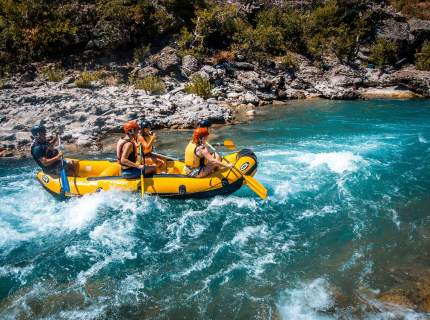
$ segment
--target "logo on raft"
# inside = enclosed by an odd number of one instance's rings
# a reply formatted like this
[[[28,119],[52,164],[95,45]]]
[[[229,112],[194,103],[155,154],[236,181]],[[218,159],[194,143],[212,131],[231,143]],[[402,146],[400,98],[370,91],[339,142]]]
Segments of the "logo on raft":
[[[49,181],[49,177],[45,175],[42,175],[42,178],[43,182],[47,184]]]
[[[244,171],[249,167],[250,163],[249,162],[245,162],[245,164],[244,162],[240,168],[240,171]]]

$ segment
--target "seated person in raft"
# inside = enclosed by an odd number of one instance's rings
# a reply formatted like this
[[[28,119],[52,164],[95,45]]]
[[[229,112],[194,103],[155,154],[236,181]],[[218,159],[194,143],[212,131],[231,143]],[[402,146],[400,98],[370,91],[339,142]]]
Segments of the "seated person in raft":
[[[31,148],[31,154],[39,167],[45,172],[43,173],[60,175],[64,167],[67,176],[76,177],[79,171],[79,163],[71,160],[63,160],[62,164],[61,158],[64,154],[63,152],[59,152],[53,147],[58,140],[59,131],[57,131],[55,137],[48,142],[46,139],[46,128],[42,125],[34,125],[30,131],[32,136],[35,140]]]
[[[212,123],[208,120],[203,120],[199,122],[199,127],[201,128],[205,128],[210,134],[210,131],[212,127]],[[212,157],[216,158],[217,160],[221,161],[221,157],[215,152],[211,152]],[[220,144],[218,143],[216,144],[212,144],[212,148],[213,146],[215,148],[220,146]],[[209,137],[207,137],[207,142],[210,143]],[[206,148],[210,148],[208,147],[206,146]]]
[[[143,121],[141,124],[141,130],[137,139],[138,143],[137,146],[142,145],[143,154],[144,154],[143,160],[143,164],[154,165],[158,168],[159,166],[162,174],[167,174],[166,165],[166,161],[163,157],[150,153],[153,149],[153,145],[157,136],[157,134],[150,135],[151,129],[151,123],[148,121]]]
[[[117,161],[121,166],[121,177],[128,179],[139,178],[144,170],[144,174],[155,173],[156,167],[151,165],[143,165],[137,164],[138,158],[136,142],[138,137],[139,127],[137,123],[133,122],[129,122],[125,124],[124,129],[126,135],[124,138],[120,138],[117,145]]]
[[[222,167],[229,168],[234,167],[234,163],[227,164],[220,161],[214,158],[208,151],[205,146],[206,141],[209,134],[206,128],[197,128],[194,132],[192,139],[185,151],[185,165],[183,173],[191,177],[195,177],[199,178],[204,177],[210,174],[217,166]]]

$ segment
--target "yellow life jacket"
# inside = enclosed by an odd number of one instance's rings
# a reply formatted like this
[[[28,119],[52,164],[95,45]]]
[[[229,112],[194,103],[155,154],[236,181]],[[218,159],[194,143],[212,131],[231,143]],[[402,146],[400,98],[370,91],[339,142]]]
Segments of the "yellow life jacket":
[[[185,164],[190,167],[197,167],[204,166],[207,162],[205,158],[201,158],[199,157],[195,154],[195,150],[197,146],[191,141],[190,141],[185,150]]]

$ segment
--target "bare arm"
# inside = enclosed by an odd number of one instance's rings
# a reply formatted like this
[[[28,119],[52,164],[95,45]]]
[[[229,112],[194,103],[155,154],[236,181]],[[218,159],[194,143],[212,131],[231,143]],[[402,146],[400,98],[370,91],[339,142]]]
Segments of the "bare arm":
[[[151,138],[151,140],[147,143],[143,136],[139,136],[138,139],[138,140],[141,144],[144,150],[143,152],[146,154],[152,151],[152,147],[156,137],[156,134],[154,134]]]
[[[57,131],[55,134],[55,135],[51,141],[49,142],[53,145],[55,145],[57,143],[58,139],[58,135],[60,135],[60,131]]]
[[[221,162],[214,158],[212,156],[208,151],[206,148],[201,148],[197,153],[201,155],[199,156],[202,156],[210,162],[218,166],[225,167],[225,168],[232,167],[235,165],[231,163],[229,164]]]
[[[59,152],[57,156],[54,157],[49,159],[45,157],[39,158],[39,161],[45,166],[49,166],[53,164],[60,159],[63,154],[63,152]]]

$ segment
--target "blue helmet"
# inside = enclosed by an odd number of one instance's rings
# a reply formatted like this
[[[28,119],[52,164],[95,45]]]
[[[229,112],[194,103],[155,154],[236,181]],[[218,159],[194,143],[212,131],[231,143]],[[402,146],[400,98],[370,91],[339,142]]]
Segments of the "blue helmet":
[[[30,131],[32,135],[32,136],[37,137],[38,137],[38,133],[41,132],[46,132],[46,127],[45,129],[44,125],[36,125],[32,127]]]
[[[208,120],[203,120],[199,122],[199,127],[203,128],[212,127],[212,123]]]
[[[148,121],[142,121],[141,124],[141,129],[147,128],[151,128],[152,126],[150,122]]]

